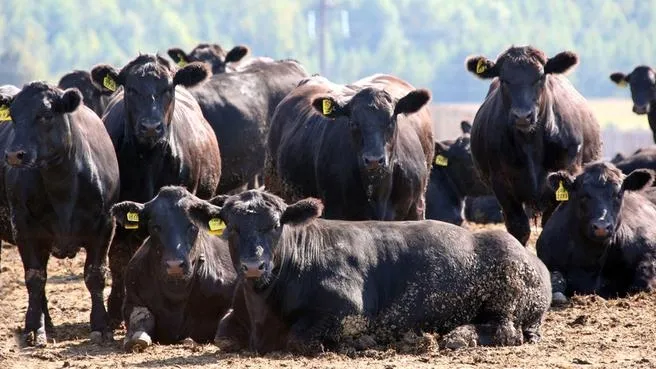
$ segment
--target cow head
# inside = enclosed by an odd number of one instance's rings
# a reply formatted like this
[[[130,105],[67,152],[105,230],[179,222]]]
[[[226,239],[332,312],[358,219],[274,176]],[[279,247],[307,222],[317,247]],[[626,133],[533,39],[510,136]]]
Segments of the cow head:
[[[210,237],[199,231],[200,226],[190,214],[197,209],[203,209],[212,206],[204,200],[199,199],[182,187],[169,186],[162,188],[152,200],[144,204],[128,201],[115,204],[111,209],[111,213],[119,226],[129,229],[145,229],[149,235],[150,244],[158,258],[157,262],[163,276],[173,280],[188,279],[193,272],[200,257],[198,244],[205,237]]]
[[[575,53],[568,51],[562,52],[548,59],[543,52],[530,46],[520,47],[513,46],[500,55],[495,62],[483,56],[470,57],[466,61],[467,70],[483,79],[498,78],[500,82],[500,90],[505,105],[508,109],[510,122],[518,131],[526,132],[535,131],[540,113],[545,91],[546,75],[551,74],[559,74],[564,73],[578,63],[578,57]]]
[[[0,96],[0,109],[9,109],[14,127],[14,138],[5,151],[5,162],[14,167],[26,167],[31,168],[42,167],[56,163],[69,153],[72,143],[71,123],[69,114],[75,111],[82,101],[82,97],[78,89],[69,89],[65,91],[42,82],[33,82],[24,86],[22,90],[12,98]]]
[[[399,100],[394,99],[389,93],[383,90],[372,88],[365,88],[358,92],[347,101],[339,101],[333,97],[329,96],[318,97],[312,101],[312,105],[319,113],[328,118],[346,117],[351,131],[351,138],[359,155],[359,165],[369,176],[390,171],[392,157],[394,153],[397,133],[397,118],[399,114],[412,114],[421,109],[430,100],[430,94],[427,90],[421,89],[413,90]]]
[[[203,44],[198,45],[188,54],[179,48],[172,48],[168,50],[168,54],[173,61],[181,67],[183,67],[192,62],[202,62],[210,65],[213,74],[218,74],[226,72],[227,63],[233,63],[238,62],[248,54],[249,50],[246,46],[236,46],[226,53],[222,47],[216,44]]]
[[[561,186],[568,194],[575,217],[582,234],[591,241],[599,243],[604,243],[613,237],[621,220],[620,212],[626,191],[639,191],[651,185],[654,178],[654,173],[646,169],[638,169],[626,176],[611,163],[601,162],[587,164],[582,173],[575,177],[564,171],[553,173],[548,176],[549,186],[555,191],[562,191]]]
[[[170,62],[158,56],[145,54],[139,56],[119,71],[108,65],[98,65],[91,70],[92,80],[101,88],[113,92],[119,85],[124,87],[124,100],[127,122],[135,136],[138,143],[152,148],[167,137],[175,106],[175,86],[180,85],[186,87],[192,87],[206,80],[210,73],[205,65],[201,63],[191,63],[180,69],[173,67]]]
[[[58,85],[61,89],[76,88],[82,93],[84,104],[90,108],[101,118],[105,109],[108,104],[112,94],[112,92],[108,90],[100,88],[92,82],[90,73],[86,71],[77,70],[64,75],[59,81]]]
[[[219,218],[226,223],[225,235],[228,239],[232,260],[237,271],[244,277],[254,281],[256,286],[265,287],[272,280],[273,272],[276,267],[279,243],[284,227],[302,225],[310,222],[321,215],[324,206],[318,199],[305,199],[288,206],[278,197],[262,191],[251,190],[227,198],[223,196],[210,200],[211,205],[203,209],[197,208],[194,213],[199,224],[208,225],[211,218]]]
[[[432,171],[444,171],[454,187],[463,194],[470,196],[480,196],[490,194],[490,191],[480,178],[474,164],[471,153],[470,140],[470,134],[471,126],[468,122],[464,121],[460,124],[464,133],[454,141],[441,141],[435,143],[435,153]],[[433,175],[430,179],[433,180]]]
[[[651,67],[642,65],[637,67],[628,75],[618,72],[611,74],[610,78],[613,82],[622,87],[630,86],[631,94],[634,105],[633,106],[633,112],[637,114],[647,114],[650,110],[652,101],[656,100],[656,73]]]

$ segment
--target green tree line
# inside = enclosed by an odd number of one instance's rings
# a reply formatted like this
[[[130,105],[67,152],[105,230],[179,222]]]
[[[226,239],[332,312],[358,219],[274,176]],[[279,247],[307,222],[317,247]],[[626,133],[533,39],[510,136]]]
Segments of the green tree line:
[[[431,88],[437,102],[481,101],[488,86],[467,73],[464,68],[464,60],[468,55],[481,54],[493,58],[510,45],[533,44],[551,55],[566,49],[575,50],[582,61],[570,77],[583,94],[590,97],[628,96],[609,81],[608,76],[613,71],[629,72],[636,64],[652,64],[656,55],[656,43],[648,36],[656,34],[656,0],[502,0],[326,0],[325,24],[326,76],[337,82],[349,82],[373,73],[390,73],[401,76],[417,86]],[[174,46],[190,49],[200,42],[215,42],[226,48],[239,44],[250,46],[253,55],[298,59],[312,73],[319,72],[318,26],[318,0],[211,0],[41,0],[37,1],[3,0],[0,12],[0,84],[21,84],[36,78],[54,82],[71,69],[88,69],[97,63],[110,63],[120,67],[140,52],[165,54],[168,48]]]

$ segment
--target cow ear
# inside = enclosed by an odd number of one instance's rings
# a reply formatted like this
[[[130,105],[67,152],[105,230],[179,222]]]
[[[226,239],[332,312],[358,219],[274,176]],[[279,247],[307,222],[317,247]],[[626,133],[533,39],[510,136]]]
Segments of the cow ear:
[[[113,205],[110,210],[111,215],[115,218],[117,223],[127,229],[138,229],[140,225],[144,225],[148,222],[144,219],[143,208],[144,210],[144,205],[140,203],[129,201],[125,201]]]
[[[466,59],[466,69],[478,77],[484,79],[488,79],[493,78],[498,76],[498,73],[495,62],[483,56],[474,56]]]
[[[450,145],[440,141],[436,141],[435,144],[435,155],[442,154],[448,151],[450,147]]]
[[[643,189],[652,185],[654,181],[654,171],[647,169],[638,169],[633,171],[627,176],[625,178],[622,184],[622,190],[633,191],[639,191]]]
[[[239,45],[234,47],[226,54],[225,58],[225,62],[237,62],[239,61],[246,56],[249,52],[249,51],[248,47],[241,45]]]
[[[579,59],[576,53],[569,51],[564,51],[548,59],[548,60],[544,67],[544,74],[561,74],[566,72],[576,65]]]
[[[91,77],[92,81],[101,91],[106,92],[115,92],[119,85],[122,85],[122,83],[119,79],[119,71],[113,67],[109,65],[105,64],[101,64],[94,67],[91,71]]]
[[[307,224],[319,217],[320,217],[323,211],[323,205],[320,199],[313,198],[306,198],[288,206],[283,213],[279,222],[283,225],[290,225],[295,226]]]
[[[10,113],[10,107],[11,103],[13,100],[13,96],[6,95],[0,94],[0,122],[10,121],[11,120]]]
[[[199,84],[207,79],[211,74],[211,73],[208,67],[205,63],[194,62],[184,66],[175,73],[173,80],[174,85],[180,85],[186,87],[192,87]]]
[[[472,128],[472,124],[468,121],[464,120],[462,121],[461,122],[461,129],[464,135],[465,134],[470,134]]]
[[[192,219],[201,227],[206,230],[210,229],[211,225],[210,223],[218,221],[223,224],[220,215],[222,208],[214,205],[207,201],[199,200],[189,207],[189,214]]]
[[[562,182],[562,186],[568,191],[574,190],[572,189],[574,184],[575,178],[565,171],[560,171],[549,174],[547,178],[549,186],[553,191],[557,191],[560,187]]]
[[[342,104],[340,103],[332,97],[327,96],[314,99],[312,103],[313,108],[325,117],[333,119],[342,116],[348,116],[348,109],[346,104]]]
[[[410,92],[405,96],[399,100],[396,104],[394,111],[394,115],[403,114],[411,114],[416,112],[420,110],[430,100],[431,96],[429,91],[425,89],[417,89]]]
[[[52,101],[52,109],[55,113],[62,114],[71,113],[76,110],[79,106],[83,99],[81,92],[76,88],[70,88],[66,89],[62,95]]]
[[[187,55],[182,49],[178,48],[170,48],[167,52],[169,56],[178,66],[183,67],[190,62],[188,57]]]
[[[218,195],[208,200],[208,202],[215,206],[222,207],[227,199],[231,196],[227,195]]]
[[[621,87],[625,87],[628,85],[629,81],[629,76],[624,74],[620,72],[615,72],[610,75],[610,79],[616,84]]]

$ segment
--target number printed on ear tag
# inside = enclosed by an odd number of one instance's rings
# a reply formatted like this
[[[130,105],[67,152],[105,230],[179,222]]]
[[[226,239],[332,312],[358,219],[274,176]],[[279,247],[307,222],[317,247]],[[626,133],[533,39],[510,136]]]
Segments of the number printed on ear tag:
[[[557,201],[561,202],[568,201],[569,199],[569,195],[567,190],[565,189],[562,181],[560,181],[558,189],[556,191],[555,196]]]
[[[436,156],[434,161],[435,165],[441,166],[445,166],[444,167],[448,166],[448,158],[440,154]]]
[[[226,225],[221,219],[217,218],[213,218],[208,221],[209,228],[209,234],[214,235],[221,236],[226,227]]]

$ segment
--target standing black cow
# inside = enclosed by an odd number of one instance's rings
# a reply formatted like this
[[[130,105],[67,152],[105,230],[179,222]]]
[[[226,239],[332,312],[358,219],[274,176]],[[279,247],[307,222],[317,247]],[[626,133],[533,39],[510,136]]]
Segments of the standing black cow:
[[[529,220],[524,207],[543,212],[543,224],[548,218],[550,213],[556,205],[554,196],[546,184],[547,173],[560,170],[576,173],[583,164],[599,158],[601,153],[601,142],[597,120],[585,100],[562,74],[578,63],[578,57],[573,52],[562,52],[548,59],[543,52],[530,46],[520,47],[513,46],[501,54],[495,62],[481,56],[467,58],[466,66],[468,70],[480,78],[497,78],[475,117],[471,137],[474,162],[482,177],[491,187],[503,210],[507,230],[525,245],[530,235]]]
[[[302,83],[280,103],[273,118],[268,139],[265,186],[290,202],[308,196],[320,198],[326,205],[325,217],[332,219],[363,220],[406,220],[425,219],[425,193],[434,151],[431,116],[427,104],[431,96],[427,90],[415,89],[405,81],[389,75],[374,75],[346,86],[336,85],[321,76],[312,77]]]
[[[91,76],[89,72],[81,70],[76,70],[62,76],[57,86],[62,89],[77,88],[81,93],[83,97],[83,103],[94,111],[98,116],[102,118],[104,112],[110,101],[111,96],[113,92],[100,88],[91,80]]]
[[[192,62],[203,62],[209,64],[214,75],[236,70],[233,65],[240,61],[249,53],[249,49],[245,46],[239,45],[227,52],[219,44],[214,44],[200,43],[188,54],[179,48],[169,48],[168,53],[169,57],[177,64],[182,67]]]
[[[204,115],[211,125],[220,144],[223,170],[219,189],[220,193],[236,192],[245,189],[248,184],[255,188],[256,177],[262,173],[265,157],[266,135],[269,122],[277,105],[307,74],[302,66],[294,60],[268,61],[261,60],[235,72],[215,75],[205,84],[190,91],[199,103]]]
[[[650,128],[652,130],[654,142],[656,142],[656,71],[649,66],[641,65],[635,68],[630,74],[626,75],[623,73],[618,72],[610,74],[610,79],[618,85],[624,87],[629,85],[633,102],[633,112],[640,115],[647,114]]]
[[[111,90],[123,85],[123,91],[117,93],[108,107],[103,119],[114,145],[118,157],[121,176],[121,201],[147,202],[155,196],[161,187],[168,185],[182,185],[201,198],[210,198],[216,191],[221,173],[221,161],[217,140],[194,98],[182,86],[189,87],[200,83],[206,79],[209,73],[206,65],[199,63],[191,63],[180,69],[173,67],[169,61],[154,55],[140,55],[119,71],[108,65],[97,66],[91,71],[94,82],[103,88]],[[108,310],[114,326],[121,321],[121,305],[123,301],[123,271],[132,255],[147,236],[143,231],[135,231],[118,227],[109,255],[113,286],[108,302]]]
[[[222,238],[210,235],[199,227],[190,217],[190,212],[209,207],[208,203],[194,196],[182,187],[163,187],[155,198],[144,204],[129,201],[118,203],[112,207],[112,214],[120,225],[143,227],[150,236],[129,262],[126,273],[126,297],[123,311],[127,324],[127,330],[124,346],[127,351],[142,350],[151,343],[151,339],[161,343],[174,343],[189,337],[198,342],[209,342],[214,338],[219,320],[231,305],[236,276],[227,244]],[[136,216],[137,221],[127,221],[131,219]]]
[[[446,332],[461,327],[446,336],[447,345],[455,344],[465,334],[478,344],[513,345],[540,340],[540,324],[551,303],[551,289],[548,271],[539,259],[526,250],[511,235],[501,231],[472,233],[463,228],[437,221],[393,222],[353,222],[319,219],[323,206],[318,199],[305,199],[288,206],[278,197],[262,191],[249,191],[226,199],[223,207],[211,206],[192,212],[198,223],[206,228],[209,220],[218,217],[226,223],[226,234],[234,266],[245,279],[236,290],[233,312],[247,312],[250,349],[260,352],[283,349],[311,352],[340,342],[343,338],[366,333],[385,341],[396,339],[409,330]],[[217,343],[243,345],[248,342],[236,342],[229,327],[240,325],[233,321],[240,316],[232,313],[223,318],[217,332]]]
[[[0,164],[0,261],[1,263],[2,245],[3,242],[15,243],[13,236],[9,206],[5,190],[5,176],[6,164],[3,160]],[[0,152],[4,152],[13,138],[13,129],[9,109],[7,105],[0,108]],[[12,85],[2,85],[0,88],[0,95],[5,99],[9,99],[16,95],[21,90]]]
[[[88,108],[80,105],[82,97],[77,89],[62,90],[39,82],[27,84],[14,98],[0,97],[0,105],[10,107],[13,129],[11,142],[5,152],[5,161],[12,167],[6,171],[5,180],[8,200],[10,204],[14,236],[23,263],[29,299],[25,320],[24,339],[38,345],[46,345],[46,323],[49,319],[45,288],[47,276],[47,264],[50,254],[60,258],[73,258],[82,246],[87,251],[83,277],[91,296],[91,341],[111,340],[111,332],[103,300],[103,290],[105,286],[106,259],[113,232],[114,224],[109,211],[119,195],[119,171],[116,156],[109,137],[100,119]]]
[[[426,194],[426,218],[443,221],[458,225],[462,224],[464,220],[465,196],[481,196],[492,193],[480,179],[475,169],[471,155],[470,144],[470,136],[471,124],[465,120],[461,124],[463,134],[455,140],[439,141],[435,143],[435,157],[433,161],[431,172]]]
[[[622,296],[632,292],[656,290],[656,206],[644,197],[640,191],[650,186],[654,178],[653,171],[642,169],[635,170],[627,176],[610,163],[597,162],[586,165],[583,172],[575,177],[563,171],[549,175],[549,183],[555,190],[562,186],[568,193],[569,199],[558,207],[544,228],[537,242],[537,253],[552,273],[559,273],[565,278],[564,290],[553,292],[587,294],[596,293],[604,297]]]

